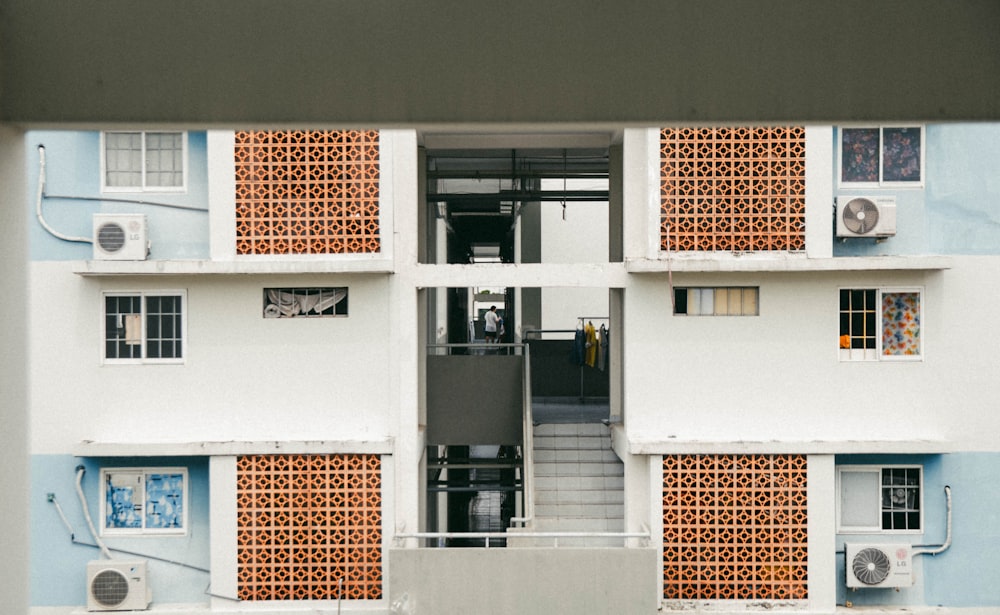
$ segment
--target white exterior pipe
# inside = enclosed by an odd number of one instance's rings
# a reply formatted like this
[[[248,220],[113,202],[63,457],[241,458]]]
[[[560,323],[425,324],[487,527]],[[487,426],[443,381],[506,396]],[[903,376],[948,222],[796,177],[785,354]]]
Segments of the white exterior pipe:
[[[946,497],[947,509],[946,538],[944,543],[938,547],[930,549],[915,549],[911,555],[936,555],[946,550],[950,547],[952,539],[952,503],[950,486],[945,486],[944,489]]]

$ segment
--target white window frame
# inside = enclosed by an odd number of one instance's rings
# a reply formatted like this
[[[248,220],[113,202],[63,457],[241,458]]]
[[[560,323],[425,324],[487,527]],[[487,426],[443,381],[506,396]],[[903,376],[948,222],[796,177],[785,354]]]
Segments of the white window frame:
[[[158,131],[115,130],[101,132],[100,144],[101,176],[102,192],[109,193],[186,193],[188,184],[188,133],[184,131],[168,130]],[[181,147],[182,153],[181,186],[148,186],[146,177],[147,167],[146,136],[153,133],[180,134],[182,139]],[[109,186],[107,180],[108,165],[107,160],[107,134],[139,134],[142,142],[142,155],[141,184],[137,186]]]
[[[926,133],[925,126],[921,124],[860,124],[858,125],[847,125],[838,127],[836,136],[837,144],[837,166],[836,171],[838,186],[844,188],[924,188],[926,173]],[[883,180],[884,170],[884,129],[907,128],[920,129],[920,179],[916,181],[889,181]],[[843,180],[843,164],[844,160],[843,141],[843,134],[845,129],[879,129],[878,173],[879,179],[873,182],[867,181],[863,182],[847,181]]]
[[[100,486],[100,535],[105,536],[183,536],[188,534],[190,501],[189,499],[190,489],[188,468],[184,467],[112,467],[101,469]],[[181,495],[181,527],[168,527],[164,528],[146,527],[146,509],[149,503],[147,486],[150,476],[163,474],[181,475],[182,484]],[[108,485],[110,476],[119,481],[136,481],[137,491],[141,491],[143,501],[138,512],[142,522],[141,527],[133,527],[125,528],[108,526]]]
[[[185,363],[188,352],[187,319],[187,296],[185,290],[169,290],[121,291],[105,291],[101,293],[100,304],[100,320],[101,360],[103,364],[110,365],[163,364],[181,364]],[[120,358],[107,356],[107,297],[140,297],[140,329],[141,356],[137,358]],[[180,301],[181,320],[180,331],[181,357],[151,358],[147,356],[148,346],[147,317],[147,301],[148,297],[178,297]]]
[[[908,534],[912,535],[923,534],[925,526],[924,503],[925,481],[923,466],[918,464],[867,464],[863,465],[845,465],[837,466],[836,485],[836,525],[838,534],[870,534],[893,535]],[[882,529],[882,472],[889,469],[916,469],[919,473],[919,499],[918,503],[919,529]],[[843,521],[844,507],[843,477],[844,473],[865,474],[875,474],[875,485],[871,498],[871,514],[877,518],[877,524],[869,526],[863,525],[845,525]]]
[[[922,362],[926,353],[925,346],[925,338],[926,324],[925,295],[923,287],[883,287],[867,285],[860,286],[839,287],[837,296],[838,314],[838,341],[840,334],[840,291],[853,291],[874,290],[876,294],[875,302],[878,333],[875,336],[876,345],[874,349],[866,349],[840,348],[838,343],[839,360],[844,362]],[[920,305],[920,333],[919,340],[920,352],[916,355],[882,355],[883,345],[882,339],[884,328],[883,318],[881,310],[882,298],[885,293],[918,293]]]
[[[756,286],[708,286],[704,287],[693,286],[674,288],[671,292],[675,294],[675,300],[673,312],[673,316],[682,316],[701,317],[705,316],[728,317],[754,317],[760,315],[760,289]],[[677,312],[676,294],[680,291],[686,292],[686,312]],[[739,291],[738,299],[734,291]],[[725,306],[720,302],[725,299]]]

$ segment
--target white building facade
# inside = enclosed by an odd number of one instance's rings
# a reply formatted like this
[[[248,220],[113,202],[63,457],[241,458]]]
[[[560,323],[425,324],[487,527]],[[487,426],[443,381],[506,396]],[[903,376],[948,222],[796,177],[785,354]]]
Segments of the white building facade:
[[[124,562],[137,607],[185,612],[451,612],[473,603],[477,612],[655,612],[659,608],[741,611],[761,608],[828,614],[847,604],[892,608],[1000,609],[998,533],[990,524],[1000,501],[991,481],[1000,471],[991,359],[993,275],[998,269],[1000,190],[991,173],[1000,158],[1000,128],[993,124],[628,129],[613,133],[461,136],[412,130],[237,132],[28,132],[30,259],[31,599],[33,613],[67,613],[100,608],[88,562]],[[515,357],[536,331],[572,331],[587,321],[606,325],[605,364],[578,369],[607,378],[605,434],[620,466],[618,525],[601,536],[565,525],[582,543],[556,546],[530,508],[555,483],[536,476],[530,426],[513,440],[470,439],[466,443],[517,446],[517,532],[529,535],[502,548],[444,546],[455,528],[431,488],[434,447],[456,446],[441,398],[434,395],[437,345],[465,341],[470,288],[504,293],[509,346]],[[496,149],[524,159],[561,150],[564,170],[600,150],[606,168],[598,190],[534,186],[531,174],[501,176],[486,214],[467,186],[442,189],[449,154],[468,160]],[[466,217],[482,227],[488,214],[509,223],[510,249],[478,236],[472,250],[497,250],[498,261],[455,258],[450,251]],[[124,235],[94,236],[95,217],[121,225]],[[471,404],[456,424],[490,424]],[[486,377],[476,385],[490,398],[501,384]],[[583,206],[577,199],[603,190],[606,200]]]

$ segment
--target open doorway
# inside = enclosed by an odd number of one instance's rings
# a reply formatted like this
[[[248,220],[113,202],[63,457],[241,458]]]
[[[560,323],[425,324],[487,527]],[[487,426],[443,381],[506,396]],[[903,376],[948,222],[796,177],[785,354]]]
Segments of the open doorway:
[[[594,287],[532,285],[510,286],[475,282],[471,285],[428,289],[427,429],[427,516],[429,529],[450,532],[503,531],[517,511],[521,486],[524,433],[520,421],[525,403],[534,408],[532,375],[544,396],[545,411],[557,411],[565,421],[608,419],[608,370],[571,361],[576,328],[591,323],[609,329],[609,289],[597,283]],[[420,252],[423,263],[464,266],[497,272],[496,266],[527,264],[608,263],[611,259],[610,230],[613,226],[609,205],[610,136],[604,135],[585,144],[567,142],[566,147],[546,147],[533,138],[506,148],[452,139],[446,146],[425,146],[425,204]],[[485,315],[494,305],[504,324],[496,350],[485,343]],[[506,361],[523,366],[523,387],[506,370]],[[538,355],[538,362],[518,361],[527,348]],[[511,377],[504,385],[496,380],[501,373]]]

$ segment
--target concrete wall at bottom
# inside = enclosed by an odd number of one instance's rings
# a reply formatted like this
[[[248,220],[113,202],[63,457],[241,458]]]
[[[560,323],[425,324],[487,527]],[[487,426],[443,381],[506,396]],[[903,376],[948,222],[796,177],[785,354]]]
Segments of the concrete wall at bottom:
[[[389,600],[401,612],[424,613],[476,613],[480,615],[517,613],[522,615],[559,613],[590,614],[653,614],[657,612],[659,589],[657,571],[658,551],[654,548],[586,548],[443,549],[392,549],[388,550]]]

